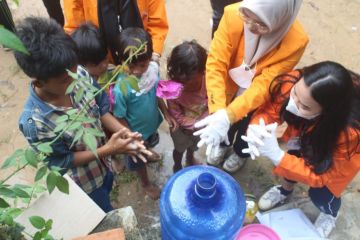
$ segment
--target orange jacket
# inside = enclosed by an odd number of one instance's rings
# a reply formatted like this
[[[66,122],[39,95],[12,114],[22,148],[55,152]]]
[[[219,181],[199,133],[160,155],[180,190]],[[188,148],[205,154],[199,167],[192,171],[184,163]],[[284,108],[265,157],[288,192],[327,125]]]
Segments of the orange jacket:
[[[145,30],[149,32],[152,37],[153,45],[154,52],[161,54],[163,49],[164,42],[166,38],[168,30],[168,25],[164,0],[137,0],[138,7],[142,18]],[[64,0],[64,5],[65,25],[64,27],[65,31],[69,33],[78,27],[82,23],[87,21],[91,22],[97,26],[99,26],[98,18],[97,5],[97,0]]]
[[[301,182],[313,187],[317,188],[325,186],[337,197],[339,197],[346,187],[356,175],[360,169],[360,146],[358,145],[358,136],[360,132],[351,128],[348,132],[349,135],[348,144],[346,144],[346,137],[344,132],[339,136],[337,147],[333,154],[333,164],[327,171],[319,175],[313,172],[312,168],[306,164],[304,159],[286,153],[279,165],[274,168],[273,173],[291,180]],[[251,120],[251,124],[258,124],[260,118],[263,118],[267,124],[275,122],[279,124],[281,123],[279,115],[280,109],[282,104],[280,98],[277,97],[274,104],[270,101],[261,106],[254,114]],[[287,140],[293,137],[299,137],[299,132],[293,126],[289,125],[282,138],[283,139]],[[288,83],[282,85],[282,93],[289,91],[294,84]],[[349,159],[348,148],[352,151]],[[298,74],[298,72],[293,72],[289,74]]]
[[[229,70],[242,65],[244,54],[244,44],[243,21],[239,15],[239,2],[226,7],[222,18],[211,44],[208,58],[206,66],[206,82],[209,101],[209,111],[212,113],[220,109],[226,108],[231,122],[236,122],[265,102],[267,96],[270,83],[274,77],[282,73],[290,71],[295,67],[302,55],[308,42],[308,38],[299,22],[295,21],[293,25],[278,46],[267,54],[257,62],[256,74],[250,87],[241,95],[234,99],[236,93],[238,89],[238,85],[232,80],[228,74]]]

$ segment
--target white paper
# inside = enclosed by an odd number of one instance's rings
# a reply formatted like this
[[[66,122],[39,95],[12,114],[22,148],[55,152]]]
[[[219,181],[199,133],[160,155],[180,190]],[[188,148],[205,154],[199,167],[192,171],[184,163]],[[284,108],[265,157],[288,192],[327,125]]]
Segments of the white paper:
[[[28,218],[32,216],[41,216],[46,220],[51,219],[54,221],[50,233],[55,239],[59,239],[63,238],[65,240],[72,239],[75,237],[83,236],[89,234],[102,220],[106,216],[105,212],[92,201],[88,196],[69,176],[65,175],[65,177],[69,183],[69,195],[63,193],[55,189],[50,196],[47,192],[41,196],[27,209],[16,220],[25,227],[27,232],[34,234],[36,231],[29,222]]]
[[[313,225],[310,221],[300,209],[292,209],[290,210],[278,211],[262,214],[258,212],[256,215],[260,223],[265,225],[271,228],[279,235],[282,240],[324,240],[324,238],[320,237],[318,233]]]

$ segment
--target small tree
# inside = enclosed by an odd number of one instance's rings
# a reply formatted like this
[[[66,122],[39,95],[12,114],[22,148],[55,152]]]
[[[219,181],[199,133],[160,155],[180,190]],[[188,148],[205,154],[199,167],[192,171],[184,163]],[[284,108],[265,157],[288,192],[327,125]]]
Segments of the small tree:
[[[62,137],[66,131],[70,131],[74,132],[74,139],[72,145],[81,139],[92,152],[96,155],[96,137],[100,136],[104,136],[102,132],[96,129],[82,127],[84,123],[90,123],[96,120],[86,115],[83,108],[82,110],[74,109],[68,110],[65,115],[58,117],[54,131],[57,135],[55,139],[49,142],[41,143],[37,144],[35,148],[28,147],[23,149],[16,149],[12,155],[6,159],[0,169],[14,169],[11,173],[3,179],[0,180],[0,235],[1,239],[23,239],[22,234],[26,235],[36,240],[46,239],[47,240],[54,238],[48,233],[51,230],[53,221],[50,219],[44,219],[40,216],[33,216],[29,218],[30,223],[38,230],[34,235],[30,234],[19,224],[15,220],[25,209],[29,207],[33,199],[43,192],[47,191],[51,194],[55,188],[68,195],[69,191],[69,185],[67,181],[60,173],[61,169],[57,167],[49,167],[45,160],[47,156],[53,153],[52,144]],[[89,98],[87,105],[99,94],[111,85],[116,82],[118,75],[126,71],[128,62],[134,57],[146,50],[146,43],[142,43],[140,47],[130,46],[124,51],[129,51],[130,57],[123,64],[116,67],[113,71],[110,77],[108,76],[107,83],[100,89],[93,86],[89,78],[79,78],[78,75],[70,71],[67,72],[73,79],[66,92],[67,94],[71,93],[76,85],[81,86],[86,86],[92,90],[86,92],[84,88],[80,88],[74,98],[76,102],[80,101],[85,94]],[[16,35],[0,26],[0,43],[16,51],[19,51],[25,54],[29,54],[28,52]],[[18,184],[12,185],[8,184],[9,180],[26,168],[32,168],[36,170],[34,181],[33,185],[26,185]],[[121,91],[126,95],[126,83],[130,84],[134,90],[138,90],[138,80],[135,76],[131,75],[119,82]],[[25,207],[20,206],[20,203],[25,204]]]

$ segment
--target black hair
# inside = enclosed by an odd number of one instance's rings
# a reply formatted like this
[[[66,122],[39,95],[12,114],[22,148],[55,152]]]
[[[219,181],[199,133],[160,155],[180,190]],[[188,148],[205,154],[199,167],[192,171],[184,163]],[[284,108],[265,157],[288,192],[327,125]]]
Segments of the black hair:
[[[90,23],[85,23],[81,25],[76,30],[72,32],[71,36],[77,45],[78,51],[78,55],[79,63],[84,65],[89,63],[97,65],[107,57],[107,46],[98,28],[94,25]]]
[[[199,44],[194,40],[190,41],[186,41],[175,47],[172,51],[168,59],[167,65],[167,69],[168,75],[171,79],[176,80],[183,77],[187,78],[196,73],[204,72],[206,67],[207,55],[207,51]]]
[[[130,27],[125,29],[120,33],[119,40],[119,58],[121,62],[124,61],[130,57],[130,51],[128,51],[128,47],[131,46],[138,48],[143,44],[146,43],[145,46],[144,50],[139,54],[138,55],[133,57],[129,63],[132,64],[136,64],[140,62],[146,61],[151,59],[153,51],[153,49],[152,40],[150,34],[148,32],[141,28]]]
[[[76,45],[69,35],[66,34],[61,26],[54,20],[49,18],[35,17],[27,17],[17,26],[17,35],[29,52],[29,55],[18,52],[14,53],[17,63],[25,73],[30,77],[41,81],[45,81],[50,78],[58,76],[65,73],[66,69],[70,69],[77,65],[77,50]]]
[[[357,143],[351,146],[349,142],[348,132],[352,127],[358,135],[360,129],[359,124],[360,119],[359,104],[359,90],[353,82],[354,80],[347,69],[337,63],[329,61],[325,61],[306,67],[299,71],[299,77],[287,74],[276,77],[270,87],[271,101],[275,101],[277,95],[283,95],[282,99],[283,103],[280,110],[280,114],[281,118],[299,129],[301,133],[300,137],[301,153],[307,163],[313,167],[315,173],[320,174],[324,172],[330,168],[333,162],[333,152],[338,146],[338,140],[341,133],[345,133],[348,158],[354,153],[358,151],[359,141],[359,134]],[[287,83],[294,84],[303,77],[306,86],[310,88],[311,94],[314,99],[322,108],[321,115],[314,119],[308,120],[296,116],[285,109],[289,99],[289,92],[281,93],[282,84]]]

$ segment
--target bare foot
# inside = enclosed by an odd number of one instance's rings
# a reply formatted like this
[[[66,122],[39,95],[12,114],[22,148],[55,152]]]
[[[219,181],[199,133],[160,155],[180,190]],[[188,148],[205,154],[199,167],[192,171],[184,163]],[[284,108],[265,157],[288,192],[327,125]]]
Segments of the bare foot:
[[[158,200],[160,197],[161,192],[160,188],[159,188],[156,186],[152,184],[148,184],[150,185],[144,186],[143,187],[146,193],[150,198],[154,200]]]

